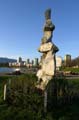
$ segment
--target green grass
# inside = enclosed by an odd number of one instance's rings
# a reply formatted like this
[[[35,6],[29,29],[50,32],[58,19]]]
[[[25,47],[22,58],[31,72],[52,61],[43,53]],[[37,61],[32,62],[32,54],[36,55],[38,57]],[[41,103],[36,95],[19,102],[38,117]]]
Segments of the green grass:
[[[35,75],[31,74],[27,74],[25,75],[17,76],[13,77],[15,76],[8,77],[10,76],[4,76],[0,77],[0,120],[79,120],[79,99],[75,99],[70,103],[63,104],[65,103],[63,103],[59,105],[53,106],[53,108],[46,113],[48,114],[44,114],[43,109],[43,99],[40,93],[34,89],[34,85],[37,79]],[[9,79],[13,80],[11,88],[12,87],[14,86],[14,89],[19,92],[18,96],[16,91],[16,94],[17,96],[9,104],[7,101],[3,101],[3,88],[4,84],[8,82]],[[56,83],[62,87],[65,85],[68,85],[68,92],[70,92],[70,95],[72,90],[75,94],[78,93],[79,93],[79,79],[69,80],[65,81],[61,79],[59,80],[58,78],[58,83]],[[29,92],[26,92],[28,93],[23,95],[20,90],[22,90],[22,83],[23,85],[25,84],[29,87],[30,85]],[[11,103],[12,102],[14,103]]]
[[[67,68],[63,68],[60,70],[66,71],[77,72],[79,72],[79,68],[78,68],[66,67]]]

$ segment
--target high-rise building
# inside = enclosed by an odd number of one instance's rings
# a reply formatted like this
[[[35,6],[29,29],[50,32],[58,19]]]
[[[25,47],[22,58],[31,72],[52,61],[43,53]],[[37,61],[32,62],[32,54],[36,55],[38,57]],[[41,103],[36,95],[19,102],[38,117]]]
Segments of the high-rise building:
[[[26,64],[30,64],[30,60],[29,57],[26,61]]]
[[[20,56],[17,61],[17,63],[22,63],[22,58]]]
[[[71,61],[71,55],[67,54],[66,56],[65,54],[64,61]]]
[[[62,58],[60,56],[56,56],[56,67],[58,71],[59,69],[62,65]]]
[[[64,62],[66,66],[70,66],[71,60],[71,55],[67,54],[66,54],[64,58]]]
[[[37,66],[39,64],[38,59],[39,58],[35,58],[34,61],[34,66]]]
[[[32,59],[31,64],[34,65],[34,60],[33,61]]]

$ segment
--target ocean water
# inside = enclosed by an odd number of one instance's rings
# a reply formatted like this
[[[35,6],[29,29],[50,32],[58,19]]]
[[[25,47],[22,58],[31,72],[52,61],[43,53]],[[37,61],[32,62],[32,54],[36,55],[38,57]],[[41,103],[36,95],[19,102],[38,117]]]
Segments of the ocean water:
[[[0,73],[11,73],[16,70],[15,69],[15,68],[2,67],[0,67]]]

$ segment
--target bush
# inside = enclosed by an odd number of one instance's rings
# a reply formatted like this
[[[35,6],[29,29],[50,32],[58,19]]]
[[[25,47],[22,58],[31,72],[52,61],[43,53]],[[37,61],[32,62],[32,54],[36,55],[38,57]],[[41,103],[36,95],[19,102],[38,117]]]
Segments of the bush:
[[[0,87],[1,85],[0,95],[0,119],[3,120],[24,120],[61,120],[73,120],[77,119],[79,120],[79,100],[77,96],[79,91],[79,84],[78,80],[66,80],[64,76],[60,76],[62,75],[56,77],[48,84],[49,88],[52,88],[52,90],[50,89],[48,89],[48,96],[49,98],[48,105],[49,105],[47,113],[44,113],[44,96],[43,91],[39,90],[35,88],[35,84],[37,80],[35,74],[26,74],[28,75],[15,76],[9,78],[10,77],[5,77],[5,79],[1,78],[2,79],[1,82]],[[7,84],[7,99],[5,102],[1,102],[3,101],[3,87],[2,87],[6,82]],[[51,94],[52,96],[52,100],[50,100],[51,99]],[[52,81],[52,85],[51,83]],[[8,79],[8,82],[7,80]]]

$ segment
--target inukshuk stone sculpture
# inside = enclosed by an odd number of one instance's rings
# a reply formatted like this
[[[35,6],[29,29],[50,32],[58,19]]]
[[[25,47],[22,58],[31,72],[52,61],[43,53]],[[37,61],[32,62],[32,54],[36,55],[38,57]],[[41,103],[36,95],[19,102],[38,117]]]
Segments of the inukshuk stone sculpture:
[[[49,10],[46,10],[45,15],[45,20],[44,31],[44,35],[42,39],[41,40],[41,44],[39,48],[38,47],[38,51],[42,53],[40,64],[41,68],[40,68],[37,73],[38,81],[38,85],[37,83],[36,87],[41,89],[44,90],[45,90],[46,87],[49,81],[52,80],[53,76],[54,77],[56,70],[56,64],[55,55],[58,50],[58,47],[52,42],[53,32],[55,28],[55,25],[52,23],[51,18],[51,9],[47,9]]]

